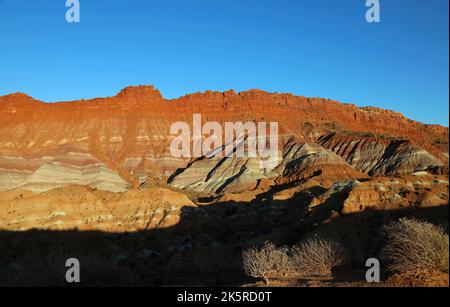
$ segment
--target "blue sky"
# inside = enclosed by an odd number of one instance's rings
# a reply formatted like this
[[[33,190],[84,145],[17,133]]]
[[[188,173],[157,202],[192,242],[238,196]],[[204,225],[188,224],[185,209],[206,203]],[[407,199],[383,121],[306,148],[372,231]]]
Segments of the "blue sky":
[[[233,89],[240,91],[255,88],[276,92],[291,92],[299,95],[330,98],[363,106],[371,105],[398,111],[413,119],[429,123],[449,124],[449,65],[448,0],[381,0],[381,24],[370,24],[365,21],[365,0],[81,0],[81,23],[71,25],[65,21],[65,0],[0,0],[0,95],[19,91],[48,102],[115,95],[121,88],[129,85],[154,84],[166,98],[173,98],[196,91]]]

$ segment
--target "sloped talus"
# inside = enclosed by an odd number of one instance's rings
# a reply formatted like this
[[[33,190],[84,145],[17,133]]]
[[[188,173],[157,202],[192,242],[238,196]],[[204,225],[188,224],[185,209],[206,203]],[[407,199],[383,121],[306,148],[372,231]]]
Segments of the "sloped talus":
[[[352,135],[345,135],[336,133],[332,133],[318,139],[319,144],[344,158],[349,164],[357,170],[372,176],[387,175],[398,175],[409,174],[423,170],[437,168],[441,169],[444,165],[444,162],[434,156],[424,149],[416,145],[407,140],[380,138],[370,136]]]
[[[38,194],[26,191],[12,191],[0,193],[0,229],[6,229],[20,231],[32,229],[49,230],[93,230],[113,232],[135,231],[171,227],[179,222],[182,208],[195,206],[185,195],[161,188],[155,188],[143,190],[131,190],[124,193],[112,193],[79,186],[69,186]]]
[[[57,188],[72,185],[81,185],[112,192],[125,192],[130,185],[115,172],[109,168],[103,163],[88,153],[77,151],[69,147],[65,147],[45,154],[26,157],[14,157],[0,156],[0,163],[0,190],[8,190],[19,189],[28,190],[36,192],[43,192]]]
[[[336,181],[352,178],[365,178],[365,175],[353,169],[344,159],[332,152],[326,150],[317,144],[303,143],[291,139],[283,146],[284,151],[277,167],[270,169],[261,168],[260,160],[256,158],[237,158],[239,157],[202,159],[196,160],[171,178],[169,184],[178,188],[200,192],[209,192],[216,193],[227,192],[236,193],[257,187],[259,180],[264,179],[276,179],[277,184],[289,183],[307,179],[314,178],[325,185],[329,185]]]
[[[197,192],[216,193],[218,194],[224,192],[237,193],[254,188],[258,185],[258,180],[277,177],[276,173],[269,169],[261,168],[260,159],[256,158],[225,157],[221,158],[216,157],[210,158],[204,157],[193,162],[184,169],[179,170],[169,181],[169,185],[186,190],[192,190]]]
[[[296,181],[315,177],[315,179],[320,181],[325,185],[329,185],[336,181],[351,178],[363,178],[365,175],[355,170],[342,158],[331,151],[329,151],[317,144],[301,143],[294,141],[290,141],[285,148],[283,156],[283,164],[279,167],[283,168],[282,175],[277,181],[283,183]]]

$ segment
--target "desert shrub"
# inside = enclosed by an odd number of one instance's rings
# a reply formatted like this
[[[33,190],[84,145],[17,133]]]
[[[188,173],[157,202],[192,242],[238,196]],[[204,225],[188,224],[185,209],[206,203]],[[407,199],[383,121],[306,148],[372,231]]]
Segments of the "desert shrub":
[[[341,264],[342,264],[345,258],[345,253],[343,248],[337,243],[317,238],[313,238],[308,240],[293,247],[292,246],[291,255],[291,259],[290,259],[292,268],[297,272],[305,276],[323,276],[331,274],[332,269]]]
[[[245,273],[250,276],[256,278],[262,278],[266,284],[269,284],[269,275],[278,272],[280,272],[289,268],[290,261],[288,255],[288,250],[286,247],[278,248],[273,244],[267,241],[263,246],[248,249],[243,251],[243,264]]]
[[[437,226],[430,223],[420,221],[413,219],[403,218],[384,227],[382,232],[386,239],[386,245],[382,252],[383,259],[387,260],[389,264],[388,268],[393,271],[398,272],[404,272],[410,270],[424,269],[429,270],[436,270],[447,273],[449,272],[449,238],[442,227]]]

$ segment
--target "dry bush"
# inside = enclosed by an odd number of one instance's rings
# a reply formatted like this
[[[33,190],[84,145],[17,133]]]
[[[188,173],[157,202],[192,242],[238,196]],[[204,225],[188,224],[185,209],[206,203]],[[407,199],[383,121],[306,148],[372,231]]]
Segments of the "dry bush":
[[[275,254],[274,253],[275,259],[274,272],[279,273],[289,271],[291,268],[291,261],[289,256],[290,250],[288,247],[281,247],[276,249]]]
[[[323,276],[330,275],[333,268],[343,263],[345,256],[344,250],[335,242],[313,238],[293,247],[291,251],[291,263],[292,267],[296,272],[306,276]]]
[[[435,270],[446,273],[449,273],[449,238],[442,227],[437,226],[430,223],[419,221],[412,219],[405,218],[384,227],[383,233],[387,240],[386,245],[382,252],[383,258],[387,260],[390,264],[388,268],[395,272],[404,272],[410,270],[424,269],[431,270]]]
[[[252,248],[243,251],[243,261],[245,273],[250,276],[256,278],[262,278],[266,284],[269,284],[269,275],[274,273],[283,271],[288,269],[290,263],[288,255],[288,249],[285,247],[280,248],[276,248],[272,243],[266,242],[262,247],[258,248]]]

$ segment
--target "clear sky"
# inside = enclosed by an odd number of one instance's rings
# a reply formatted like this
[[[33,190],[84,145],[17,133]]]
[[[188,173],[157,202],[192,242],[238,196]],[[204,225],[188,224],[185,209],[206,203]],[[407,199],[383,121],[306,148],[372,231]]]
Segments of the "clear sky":
[[[371,105],[398,111],[413,119],[429,123],[437,123],[449,126],[449,32],[448,0],[381,0],[381,24],[370,24],[365,21],[365,0],[95,0],[81,0],[81,23],[71,25],[65,21],[65,0],[0,0],[0,95],[19,91],[48,102],[115,95],[121,88],[129,85],[154,84],[166,98],[173,98],[196,91],[233,89],[240,91],[255,88],[276,92],[290,92],[300,95],[330,98],[363,106]]]

